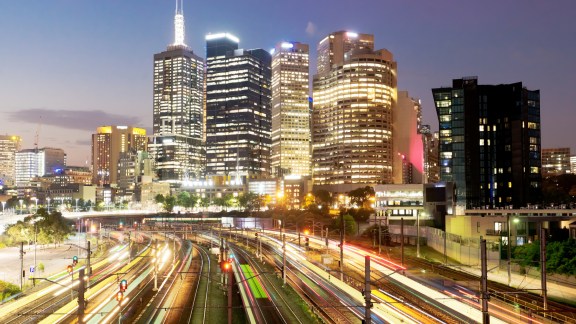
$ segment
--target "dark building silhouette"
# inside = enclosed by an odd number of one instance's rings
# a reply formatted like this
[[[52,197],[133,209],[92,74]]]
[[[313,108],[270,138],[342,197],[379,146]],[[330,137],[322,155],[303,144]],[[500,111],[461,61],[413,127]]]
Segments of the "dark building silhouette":
[[[489,207],[520,207],[540,202],[541,193],[541,166],[540,95],[539,90],[527,90],[521,82],[501,85],[478,85],[476,77],[454,79],[452,88],[442,88],[432,89],[439,122],[439,160],[441,181],[454,181],[456,188],[457,206],[466,208]]]
[[[249,177],[266,176],[270,174],[271,124],[271,54],[261,49],[246,50],[238,49],[239,38],[227,33],[207,35],[206,110],[206,172],[207,176],[224,175],[238,181]]]

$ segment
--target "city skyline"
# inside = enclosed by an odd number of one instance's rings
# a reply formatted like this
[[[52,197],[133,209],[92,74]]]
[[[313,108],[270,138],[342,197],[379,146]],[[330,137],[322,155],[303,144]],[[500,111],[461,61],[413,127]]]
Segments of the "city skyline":
[[[511,2],[504,4],[494,1],[472,4],[456,4],[445,1],[431,3],[391,4],[367,1],[361,4],[338,1],[321,1],[307,10],[305,1],[274,2],[262,10],[245,10],[264,3],[252,0],[249,5],[223,0],[216,15],[211,4],[185,1],[186,41],[195,53],[205,59],[204,38],[206,34],[227,31],[239,36],[244,48],[273,48],[279,41],[298,41],[310,44],[311,75],[315,73],[317,43],[332,31],[345,30],[376,35],[375,47],[389,49],[398,62],[398,90],[408,90],[411,96],[422,100],[423,123],[438,129],[431,90],[455,78],[476,75],[483,84],[500,84],[522,82],[530,89],[539,89],[542,97],[542,147],[576,147],[573,143],[576,131],[570,124],[575,120],[569,93],[576,80],[576,64],[572,59],[576,53],[576,45],[568,41],[576,28],[570,16],[576,5],[568,1],[541,3]],[[174,2],[140,1],[73,3],[58,1],[47,3],[39,1],[0,4],[0,33],[5,44],[0,52],[0,57],[5,64],[0,68],[0,84],[3,102],[0,106],[0,134],[17,135],[23,138],[22,149],[34,148],[34,134],[39,133],[39,147],[55,147],[64,149],[68,156],[69,165],[81,165],[90,160],[90,136],[97,127],[111,124],[144,127],[152,134],[152,55],[162,50],[174,40],[173,29]]]

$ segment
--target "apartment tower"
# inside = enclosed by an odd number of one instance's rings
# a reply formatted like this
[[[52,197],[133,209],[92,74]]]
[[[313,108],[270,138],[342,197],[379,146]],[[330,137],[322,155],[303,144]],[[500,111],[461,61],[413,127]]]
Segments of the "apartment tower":
[[[455,185],[457,206],[461,209],[484,207],[492,208],[501,207],[522,207],[532,203],[538,203],[541,197],[541,167],[540,94],[539,90],[527,90],[522,83],[495,85],[479,85],[476,76],[453,80],[452,87],[432,89],[439,122],[439,156],[441,181],[453,181]]]

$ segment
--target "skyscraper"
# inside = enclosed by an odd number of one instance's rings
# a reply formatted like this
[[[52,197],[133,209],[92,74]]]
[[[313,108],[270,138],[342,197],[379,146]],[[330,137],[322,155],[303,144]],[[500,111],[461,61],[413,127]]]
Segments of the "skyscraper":
[[[97,133],[92,135],[92,155],[93,183],[98,185],[111,184],[118,184],[118,169],[121,157],[127,154],[135,155],[137,152],[146,151],[147,147],[146,129],[129,126],[103,126],[97,128]]]
[[[20,136],[10,135],[0,135],[0,186],[5,185],[9,186],[13,186],[15,182],[15,156],[16,152],[20,150],[21,140]]]
[[[310,130],[309,93],[309,45],[296,42],[282,42],[275,47],[272,59],[272,135],[271,158],[272,173],[277,176],[283,176],[288,174],[301,175],[310,175],[310,143],[311,139]]]
[[[571,173],[571,166],[570,157],[571,159],[570,147],[564,148],[546,148],[542,149],[542,177],[545,178],[564,174]]]
[[[210,176],[217,175],[225,175],[238,182],[248,177],[266,176],[270,173],[271,119],[271,57],[269,53],[261,49],[246,50],[238,49],[238,38],[228,33],[207,34],[206,116],[206,174]]]
[[[439,122],[440,177],[442,181],[453,181],[456,186],[457,205],[462,208],[485,207],[502,207],[507,206],[520,207],[539,202],[541,193],[540,95],[539,90],[529,91],[520,83],[497,85],[478,85],[476,76],[453,80],[452,88],[438,88],[432,90]]]
[[[204,63],[203,59],[194,54],[192,50],[184,43],[184,20],[182,4],[177,2],[176,12],[174,21],[175,33],[175,41],[163,52],[154,55],[153,134],[149,147],[160,180],[174,183],[178,183],[185,179],[203,176],[203,162],[204,158],[203,139],[203,107]]]
[[[30,185],[31,181],[34,177],[38,177],[55,174],[65,168],[66,164],[66,154],[62,149],[56,148],[43,148],[41,149],[27,149],[16,152],[15,161],[16,183],[17,187],[25,187]]]
[[[366,50],[373,51],[374,47],[374,36],[370,34],[360,34],[348,31],[339,31],[330,34],[320,41],[317,50],[317,71],[318,75],[327,73],[332,69],[334,65],[343,65],[346,59],[346,55],[353,51]]]
[[[335,191],[347,191],[351,188],[336,186],[345,185],[365,185],[381,183],[392,183],[393,146],[392,141],[392,112],[397,98],[396,64],[391,53],[384,49],[373,51],[373,36],[341,31],[332,34],[320,41],[318,62],[319,70],[313,81],[313,122],[312,129],[314,184]]]

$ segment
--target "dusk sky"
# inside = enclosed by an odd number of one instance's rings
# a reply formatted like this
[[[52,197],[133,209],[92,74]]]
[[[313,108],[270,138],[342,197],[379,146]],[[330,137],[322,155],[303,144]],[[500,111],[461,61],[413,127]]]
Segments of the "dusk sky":
[[[576,155],[576,104],[569,94],[576,91],[576,0],[535,1],[531,0],[469,1],[428,0],[396,1],[374,0],[276,0],[210,1],[184,0],[187,44],[201,57],[205,57],[205,34],[226,31],[240,37],[240,47],[270,49],[281,40],[299,41],[310,44],[311,61],[315,62],[317,42],[332,31],[347,30],[375,35],[376,47],[390,50],[398,64],[398,88],[423,101],[424,122],[437,129],[437,120],[430,88],[451,86],[451,79],[477,75],[480,84],[523,82],[528,89],[541,91],[542,147],[570,147]],[[163,51],[173,40],[173,20],[175,0],[1,0],[0,6],[0,133],[23,136],[23,148],[33,148],[35,132],[39,129],[39,146],[61,147],[68,153],[68,165],[83,165],[90,160],[91,135],[100,125],[132,125],[152,129],[152,78],[153,54]]]

